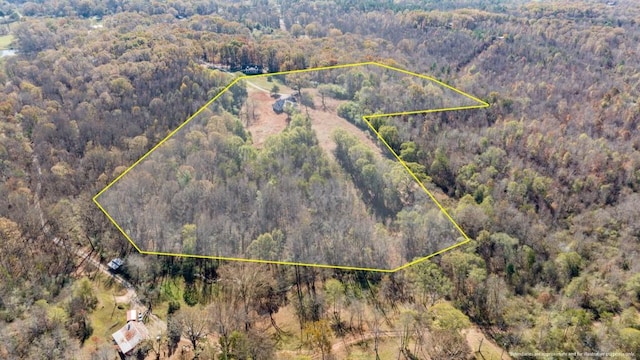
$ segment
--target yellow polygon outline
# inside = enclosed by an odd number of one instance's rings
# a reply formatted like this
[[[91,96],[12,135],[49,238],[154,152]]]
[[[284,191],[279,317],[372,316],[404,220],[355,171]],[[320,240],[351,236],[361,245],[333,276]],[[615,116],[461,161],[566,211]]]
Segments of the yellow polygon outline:
[[[156,255],[223,260],[286,265],[308,266],[312,267],[362,271],[371,271],[387,273],[393,273],[465,244],[471,240],[433,195],[372,125],[369,119],[385,117],[432,113],[449,111],[477,109],[489,107],[488,103],[449,85],[429,76],[412,72],[376,62],[366,62],[345,64],[305,69],[253,75],[242,75],[235,78],[221,91],[151,149],[119,175],[91,199],[140,254]],[[321,264],[315,264],[279,261],[214,256],[167,253],[141,250],[129,236],[108,213],[96,199],[110,188],[119,180],[165,142],[175,134],[240,80],[251,78],[309,72],[314,71],[355,67],[367,65],[374,65],[432,81],[478,103],[473,105],[434,109],[369,115],[363,116],[364,121],[412,177],[446,217],[462,235],[465,240],[431,254],[412,261],[393,269],[383,269]]]

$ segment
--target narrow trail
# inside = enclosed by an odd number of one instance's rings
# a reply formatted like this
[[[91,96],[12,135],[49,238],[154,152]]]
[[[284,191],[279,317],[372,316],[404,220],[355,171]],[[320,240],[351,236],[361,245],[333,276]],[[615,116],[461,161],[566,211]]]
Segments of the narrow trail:
[[[281,4],[276,4],[276,6],[279,22],[280,29],[285,32],[287,32],[286,24],[285,23],[282,14]]]
[[[271,94],[271,91],[264,88],[248,80],[245,80],[247,85],[248,85],[260,91],[264,92],[268,94]],[[277,95],[282,96],[286,96],[287,94],[278,93]]]
[[[473,354],[480,355],[477,352],[479,343],[482,339],[482,357],[487,360],[511,360],[512,358],[500,347],[491,340],[485,336],[483,332],[476,326],[463,330],[462,334],[467,341]],[[376,338],[376,333],[369,331],[362,334],[338,341],[333,344],[331,348],[331,354],[336,354],[347,349],[352,346],[362,342],[367,342]],[[402,331],[396,330],[378,331],[377,337],[380,341],[387,339],[397,338],[402,336]],[[312,359],[317,360],[322,359],[322,353],[315,352],[312,356]],[[500,354],[500,357],[496,357],[496,354]]]
[[[141,310],[146,307],[140,302],[133,285],[122,277],[109,271],[108,267],[95,258],[92,253],[84,251],[82,248],[74,249],[58,237],[50,235],[50,228],[45,219],[44,213],[41,206],[40,200],[42,188],[42,169],[35,150],[32,151],[32,163],[35,168],[37,173],[36,184],[36,189],[34,199],[34,206],[37,212],[45,237],[50,237],[53,243],[78,257],[81,265],[87,262],[93,266],[99,271],[115,281],[126,289],[126,294],[116,298],[116,302],[129,302],[131,306]],[[153,326],[160,326],[166,329],[166,323],[154,314],[150,314],[149,319]],[[18,124],[21,134],[23,128]]]
[[[64,240],[60,239],[59,237],[53,236],[51,240],[55,244],[66,249],[68,251],[74,253],[77,257],[81,259],[81,264],[85,262],[91,263],[97,269],[106,275],[110,277],[116,282],[120,284],[127,289],[133,289],[133,286],[127,281],[119,275],[111,273],[107,267],[99,262],[98,260],[90,256],[91,254],[86,252],[81,249],[70,249],[69,245],[65,244]],[[35,151],[32,153],[32,162],[36,169],[38,175],[36,181],[36,193],[34,199],[35,207],[39,217],[41,227],[45,235],[49,236],[50,229],[44,217],[44,214],[41,207],[40,200],[42,185],[41,179],[42,177],[42,170]]]

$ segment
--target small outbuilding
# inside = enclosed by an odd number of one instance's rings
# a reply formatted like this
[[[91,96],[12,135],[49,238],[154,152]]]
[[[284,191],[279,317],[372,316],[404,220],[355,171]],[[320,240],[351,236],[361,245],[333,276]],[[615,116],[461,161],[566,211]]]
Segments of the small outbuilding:
[[[128,310],[126,314],[127,322],[133,321],[137,321],[138,319],[137,310],[133,309],[134,310]]]
[[[116,271],[124,264],[124,260],[123,260],[119,258],[114,258],[116,259],[111,260],[107,265],[110,270],[112,271]]]

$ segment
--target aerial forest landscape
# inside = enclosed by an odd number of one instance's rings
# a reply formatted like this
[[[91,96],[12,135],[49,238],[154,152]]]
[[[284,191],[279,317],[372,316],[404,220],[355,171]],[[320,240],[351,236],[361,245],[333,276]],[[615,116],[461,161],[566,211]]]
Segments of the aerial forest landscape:
[[[267,77],[265,84],[273,83],[272,92],[257,84],[261,77],[243,78],[230,85],[184,124],[98,194],[97,203],[137,248],[146,253],[190,255],[226,259],[242,259],[354,269],[393,270],[414,259],[420,259],[455,246],[457,238],[469,240],[450,217],[420,180],[427,178],[424,167],[414,161],[415,144],[403,141],[391,114],[400,114],[407,119],[397,121],[408,128],[423,124],[414,118],[415,111],[459,111],[488,106],[478,100],[429,79],[372,63],[275,73]],[[374,137],[391,149],[376,155]],[[358,125],[371,128],[370,138],[365,137]],[[401,224],[396,231],[385,223]],[[347,111],[352,124],[341,118]],[[420,224],[408,219],[421,218]]]
[[[422,0],[260,0],[242,1],[220,0],[3,0],[0,5],[0,359],[281,359],[285,360],[346,359],[519,359],[634,358],[640,357],[640,7],[636,1]]]

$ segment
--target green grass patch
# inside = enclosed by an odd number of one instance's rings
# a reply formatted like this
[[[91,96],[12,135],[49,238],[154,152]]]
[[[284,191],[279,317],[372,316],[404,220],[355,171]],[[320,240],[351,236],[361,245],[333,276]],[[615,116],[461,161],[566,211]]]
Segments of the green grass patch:
[[[284,85],[279,81],[272,77],[254,76],[255,77],[250,77],[246,80],[248,80],[260,87],[271,90],[270,89],[274,86],[272,85],[277,84],[282,89]],[[271,79],[273,81],[268,81],[267,79]]]
[[[125,304],[119,308],[115,302],[115,297],[123,295],[126,291],[122,286],[115,282],[110,278],[100,273],[92,281],[95,293],[98,299],[98,304],[95,310],[88,315],[93,332],[81,350],[83,353],[81,358],[89,358],[90,354],[102,345],[111,343],[112,339],[111,335],[126,324],[126,312],[129,308],[129,305]]]
[[[10,46],[14,39],[14,36],[11,34],[7,35],[0,36],[0,50],[4,50],[9,49]]]
[[[106,281],[105,276],[101,275],[94,280],[96,295],[99,301],[96,310],[89,315],[94,331],[92,334],[108,341],[113,333],[126,323],[126,312],[129,308],[128,304],[121,304],[125,306],[118,306],[115,301],[115,297],[122,295],[124,291],[120,285],[110,286],[110,282]]]
[[[153,313],[161,319],[166,321],[170,301],[178,301],[180,304],[180,309],[189,306],[184,301],[183,296],[185,284],[181,278],[177,277],[172,279],[170,278],[164,280],[160,285],[160,303],[153,305]]]
[[[255,76],[253,77],[247,77],[246,80],[264,89],[271,91],[271,90],[275,84],[279,87],[279,93],[292,93],[295,91],[289,87],[285,85],[274,77],[268,76],[270,77],[260,76]]]
[[[152,313],[162,320],[165,321],[167,320],[167,313],[169,305],[168,306],[169,303],[165,301],[166,302],[162,302],[159,304],[154,304]]]
[[[179,278],[175,278],[173,279],[168,279],[164,280],[160,286],[160,295],[161,301],[165,302],[175,300],[183,302],[183,295],[185,286],[183,281]]]

